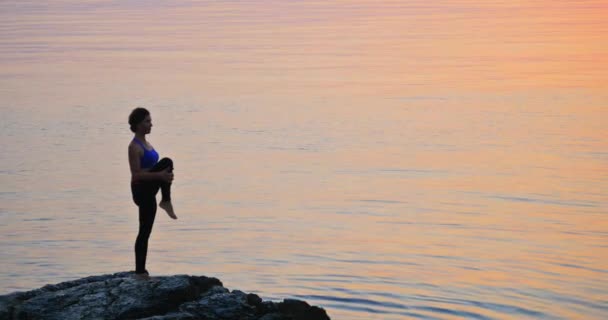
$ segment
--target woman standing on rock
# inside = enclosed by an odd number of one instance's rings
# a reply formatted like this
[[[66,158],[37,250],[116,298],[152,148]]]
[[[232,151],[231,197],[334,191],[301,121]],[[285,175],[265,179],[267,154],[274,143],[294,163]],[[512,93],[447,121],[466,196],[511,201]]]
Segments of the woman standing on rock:
[[[149,274],[145,267],[149,239],[152,229],[157,209],[156,196],[159,189],[161,190],[162,198],[158,206],[165,210],[171,218],[177,219],[171,202],[170,191],[173,176],[173,161],[169,158],[164,158],[158,161],[159,156],[145,136],[151,132],[152,124],[149,111],[143,108],[135,108],[129,116],[130,129],[135,134],[128,148],[128,155],[131,174],[131,187],[133,199],[139,210],[139,230],[135,244],[135,259],[136,265],[135,276],[140,279],[150,279]]]

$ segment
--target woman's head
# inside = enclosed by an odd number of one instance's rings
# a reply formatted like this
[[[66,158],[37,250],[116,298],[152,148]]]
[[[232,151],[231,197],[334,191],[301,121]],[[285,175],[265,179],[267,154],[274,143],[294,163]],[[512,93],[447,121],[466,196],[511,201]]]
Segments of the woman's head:
[[[143,133],[149,133],[151,126],[152,128],[150,113],[147,109],[143,108],[136,108],[130,113],[129,120],[130,130],[135,133],[139,130],[143,130]]]

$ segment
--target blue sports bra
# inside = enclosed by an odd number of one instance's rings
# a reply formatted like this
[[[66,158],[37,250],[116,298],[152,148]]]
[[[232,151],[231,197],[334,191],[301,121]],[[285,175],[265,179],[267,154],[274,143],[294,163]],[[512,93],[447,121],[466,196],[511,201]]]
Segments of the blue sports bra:
[[[136,138],[132,139],[137,142],[143,149],[144,150],[144,154],[141,160],[140,164],[142,169],[147,169],[152,167],[157,163],[159,158],[159,154],[153,149],[151,150],[147,150],[145,146],[141,141]]]

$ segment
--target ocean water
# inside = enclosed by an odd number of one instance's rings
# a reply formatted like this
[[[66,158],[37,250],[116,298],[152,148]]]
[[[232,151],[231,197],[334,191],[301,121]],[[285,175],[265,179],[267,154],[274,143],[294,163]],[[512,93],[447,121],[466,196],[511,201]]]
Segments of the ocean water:
[[[191,274],[219,277],[227,288],[254,292],[266,299],[300,298],[325,308],[333,319],[605,319],[608,315],[608,52],[606,43],[608,6],[602,1],[348,1],[58,1],[0,1],[0,294],[96,274],[134,270],[134,245],[138,224],[137,209],[130,196],[127,146],[132,137],[126,120],[133,107],[149,108],[154,125],[148,139],[158,152],[175,160],[174,205],[179,219],[174,221],[159,209],[150,241],[147,266],[152,275]]]

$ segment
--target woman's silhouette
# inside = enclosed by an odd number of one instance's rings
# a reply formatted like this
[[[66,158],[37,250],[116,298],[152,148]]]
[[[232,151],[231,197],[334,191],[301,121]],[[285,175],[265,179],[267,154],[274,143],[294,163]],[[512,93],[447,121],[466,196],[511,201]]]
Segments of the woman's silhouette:
[[[145,268],[149,236],[152,230],[157,208],[156,195],[159,189],[161,190],[162,198],[158,206],[165,210],[171,218],[177,219],[171,202],[170,191],[173,176],[173,161],[169,158],[164,158],[158,161],[159,155],[147,141],[145,136],[151,132],[152,123],[149,111],[143,108],[135,108],[129,116],[130,129],[135,135],[128,148],[128,155],[131,174],[131,187],[133,199],[139,210],[139,230],[135,244],[135,261],[136,267],[135,276],[140,279],[149,279],[149,273]]]

